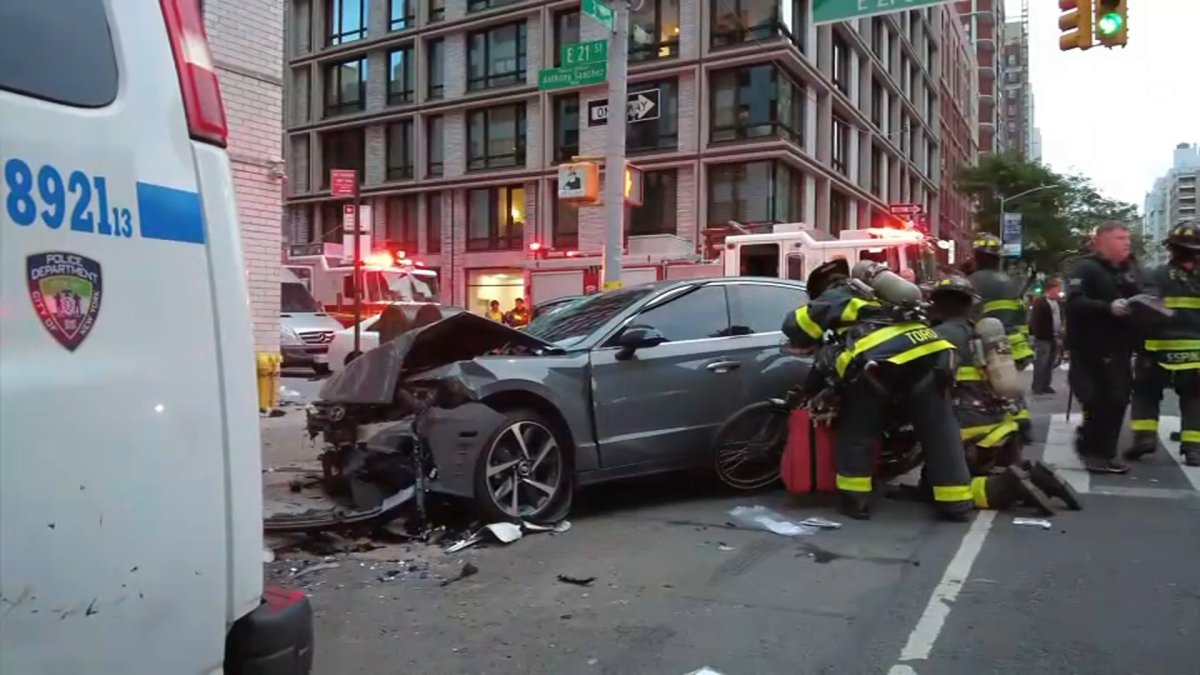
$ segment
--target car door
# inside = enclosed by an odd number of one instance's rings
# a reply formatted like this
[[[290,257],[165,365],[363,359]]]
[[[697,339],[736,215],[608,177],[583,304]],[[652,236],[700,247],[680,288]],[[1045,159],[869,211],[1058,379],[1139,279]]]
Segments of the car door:
[[[733,410],[734,401],[726,393],[741,389],[742,361],[734,354],[725,285],[715,284],[667,291],[670,296],[655,300],[624,325],[651,325],[669,340],[657,346],[637,350],[629,360],[618,359],[619,347],[604,345],[591,353],[593,401],[602,466],[608,467],[644,464],[687,465],[707,451],[714,430]]]
[[[783,354],[780,349],[784,339],[781,329],[785,317],[807,302],[809,298],[803,289],[796,285],[749,282],[740,282],[728,284],[732,332],[737,336],[734,342],[736,358],[742,363],[742,375],[739,380],[743,388],[736,394],[730,391],[729,396],[739,398],[738,406],[768,398],[782,396],[789,388],[802,383],[811,363],[811,358]]]

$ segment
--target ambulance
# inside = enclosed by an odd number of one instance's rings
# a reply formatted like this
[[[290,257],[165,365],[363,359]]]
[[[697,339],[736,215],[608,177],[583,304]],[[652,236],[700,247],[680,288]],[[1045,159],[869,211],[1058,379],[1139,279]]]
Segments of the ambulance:
[[[375,250],[363,257],[363,280],[362,317],[367,318],[380,314],[389,304],[409,304],[414,306],[440,302],[438,290],[438,273],[420,262],[405,256],[403,251]],[[329,315],[335,317],[345,326],[352,326],[354,315],[354,267],[342,244],[293,244],[284,261],[285,270],[304,279],[311,294]]]
[[[227,143],[229,131],[197,0],[62,0],[0,2],[0,674],[78,673],[102,675],[255,673],[288,675],[312,670],[312,612],[303,593],[264,586],[261,461],[252,328]]]

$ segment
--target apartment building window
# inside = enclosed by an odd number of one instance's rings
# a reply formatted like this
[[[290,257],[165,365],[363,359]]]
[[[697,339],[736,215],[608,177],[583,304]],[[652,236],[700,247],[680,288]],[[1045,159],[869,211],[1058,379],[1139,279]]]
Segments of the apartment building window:
[[[363,39],[367,36],[368,20],[367,0],[329,0],[326,9],[327,44],[331,46],[343,44]]]
[[[556,198],[558,187],[557,181],[551,181],[551,187],[552,191],[551,195],[556,205],[553,215],[551,238],[553,247],[564,249],[576,248],[578,244],[579,216],[578,208],[573,204]]]
[[[526,22],[522,21],[493,27],[469,33],[468,76],[468,89],[472,91],[524,83],[526,76]]]
[[[524,166],[526,145],[526,105],[521,103],[471,111],[468,115],[468,170]]]
[[[731,219],[746,224],[761,224],[796,221],[800,219],[801,192],[798,172],[780,161],[759,161],[746,163],[713,165],[708,168],[708,222],[715,226],[725,226]]]
[[[320,219],[315,225],[311,241],[321,241],[327,243],[336,243],[341,244],[343,240],[342,213],[342,203],[333,201],[321,203],[319,211]]]
[[[359,183],[363,181],[365,158],[364,133],[363,128],[355,128],[327,132],[321,135],[323,168],[321,176],[322,189],[328,189],[330,171],[334,169],[352,169],[357,171]]]
[[[829,231],[831,235],[837,236],[837,234],[846,229],[848,224],[849,204],[847,197],[842,193],[836,190],[831,190],[830,197],[830,214]]]
[[[406,46],[390,52],[389,57],[388,90],[388,105],[396,105],[414,102],[415,76],[415,71],[412,46]]]
[[[803,88],[772,64],[764,64],[748,67],[718,71],[713,74],[711,83],[710,116],[712,120],[709,139],[714,143],[742,139],[780,137],[803,143],[805,97]]]
[[[883,150],[877,146],[872,149],[871,170],[871,188],[873,193],[877,196],[882,197],[884,193],[883,190]]]
[[[629,20],[629,60],[633,61],[672,57],[678,55],[680,28],[680,0],[642,0],[640,8],[630,13]]]
[[[833,60],[832,67],[834,84],[839,90],[848,95],[850,91],[850,75],[851,49],[840,34],[833,35]]]
[[[832,164],[835,170],[843,174],[847,174],[848,167],[847,163],[847,159],[849,155],[849,143],[851,127],[848,123],[835,116],[833,120],[832,147]]]
[[[769,39],[778,35],[784,27],[780,15],[780,7],[784,4],[777,0],[711,0],[711,15],[714,19],[710,43],[713,47],[725,46]]]
[[[390,18],[389,27],[391,31],[404,30],[415,26],[415,0],[390,0]]]
[[[345,114],[365,110],[367,61],[364,57],[348,61],[335,63],[327,67],[325,74],[325,88],[326,98],[325,112],[327,116]]]
[[[871,47],[874,53],[881,61],[884,60],[884,37],[887,30],[882,17],[876,17],[871,20],[872,22]]]
[[[428,99],[440,99],[444,97],[445,83],[445,43],[443,37],[428,41],[428,63],[427,67],[428,91]]]
[[[388,180],[410,179],[414,176],[415,154],[413,139],[413,122],[410,118],[387,125],[386,151],[387,159],[387,167],[386,174]]]
[[[525,212],[525,190],[520,186],[497,187],[468,190],[468,229],[467,250],[509,250],[522,249]]]
[[[443,20],[445,17],[445,0],[429,0],[429,22],[434,23]]]
[[[475,12],[498,8],[514,4],[521,0],[468,0],[468,12]]]
[[[646,171],[643,176],[643,204],[631,209],[628,230],[628,234],[632,236],[645,235],[676,234],[678,209],[677,198],[677,169],[656,171]]]
[[[678,149],[678,93],[676,80],[666,80],[657,82],[632,84],[628,85],[628,91],[636,97],[638,92],[648,92],[657,89],[660,109],[658,118],[653,120],[627,122],[626,137],[626,152],[643,152]]]
[[[385,203],[385,239],[392,248],[403,251],[408,255],[418,251],[419,241],[419,197],[415,195],[389,196]]]
[[[561,95],[554,99],[554,162],[566,162],[579,155],[580,117],[579,96],[575,94]]]
[[[872,79],[871,98],[871,108],[870,113],[873,124],[879,129],[883,129],[883,117],[882,112],[885,93],[884,89],[878,80]]]
[[[442,227],[442,195],[438,192],[426,194],[426,253],[440,253],[441,249]]]
[[[561,65],[561,48],[565,45],[580,42],[580,11],[570,10],[556,13],[554,19],[554,45],[553,62],[556,67]]]
[[[442,176],[444,172],[444,118],[440,116],[432,116],[427,119],[427,146],[428,168],[427,175],[433,177]]]

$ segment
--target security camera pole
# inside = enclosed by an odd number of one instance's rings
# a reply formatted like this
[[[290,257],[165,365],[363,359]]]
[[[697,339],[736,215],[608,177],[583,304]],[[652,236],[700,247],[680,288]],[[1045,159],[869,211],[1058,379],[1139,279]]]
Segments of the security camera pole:
[[[629,8],[627,0],[615,0],[610,7],[613,15],[608,51],[607,77],[609,83],[607,125],[607,145],[603,199],[606,219],[606,229],[603,266],[603,289],[608,290],[621,287],[623,240],[625,158],[627,111],[627,62],[629,27]],[[585,0],[584,5],[594,4],[602,6],[602,0],[594,0],[591,4]]]

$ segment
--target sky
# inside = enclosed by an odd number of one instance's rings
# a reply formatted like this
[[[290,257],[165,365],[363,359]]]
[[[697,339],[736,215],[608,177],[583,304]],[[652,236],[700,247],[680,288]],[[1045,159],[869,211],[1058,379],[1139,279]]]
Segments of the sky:
[[[1029,14],[1031,77],[1035,99],[1035,125],[1042,130],[1043,160],[1056,171],[1089,175],[1104,196],[1134,203],[1141,209],[1145,195],[1154,181],[1171,167],[1173,149],[1179,142],[1200,143],[1200,0],[1128,0],[1128,45],[1124,48],[1059,51],[1058,4],[1055,0],[1028,0]],[[1011,21],[1020,16],[1021,0],[1006,0],[1007,19]]]

